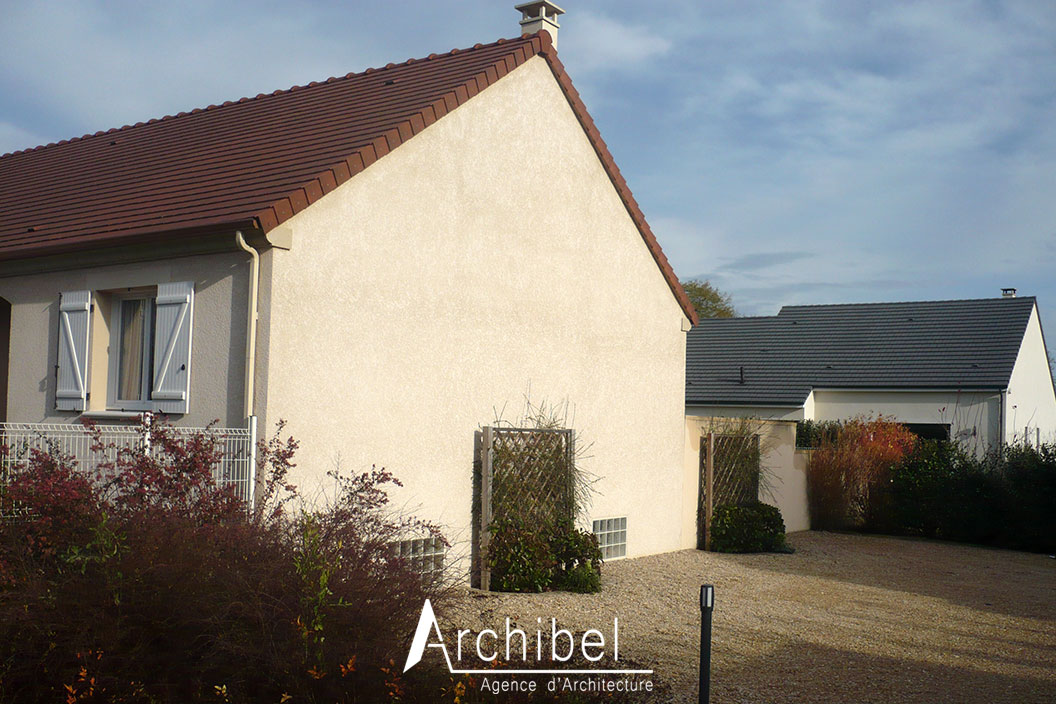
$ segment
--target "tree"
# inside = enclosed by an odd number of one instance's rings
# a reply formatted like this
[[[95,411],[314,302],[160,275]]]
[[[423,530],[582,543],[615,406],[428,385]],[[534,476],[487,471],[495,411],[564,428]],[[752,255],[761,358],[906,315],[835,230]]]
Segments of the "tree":
[[[706,280],[696,279],[692,279],[680,282],[690,300],[696,309],[700,318],[730,318],[739,316],[729,295],[720,291]]]

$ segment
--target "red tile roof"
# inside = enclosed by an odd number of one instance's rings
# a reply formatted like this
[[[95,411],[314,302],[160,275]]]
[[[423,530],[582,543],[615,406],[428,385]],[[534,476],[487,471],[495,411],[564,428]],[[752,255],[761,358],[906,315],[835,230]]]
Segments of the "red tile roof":
[[[554,50],[546,32],[368,70],[367,71],[97,133],[0,157],[0,261],[18,259],[163,238],[241,228],[271,230],[535,55],[544,56],[687,317],[696,322],[695,313]]]

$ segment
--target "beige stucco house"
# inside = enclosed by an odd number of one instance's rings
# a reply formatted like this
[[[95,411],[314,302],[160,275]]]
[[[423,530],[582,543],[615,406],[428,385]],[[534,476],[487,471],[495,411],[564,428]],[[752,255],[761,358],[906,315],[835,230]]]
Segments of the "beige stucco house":
[[[118,425],[147,410],[165,412],[176,425],[271,429],[280,418],[302,446],[293,481],[309,494],[326,488],[325,472],[337,466],[355,472],[385,465],[405,483],[395,502],[445,527],[455,542],[469,540],[474,431],[502,415],[514,421],[528,392],[534,401],[569,402],[576,429],[592,446],[585,466],[600,479],[589,519],[620,518],[628,557],[693,546],[680,521],[683,487],[685,344],[695,314],[558,58],[548,32],[542,32],[258,96],[2,156],[0,165],[0,348],[8,354],[0,371],[0,422],[67,425],[85,417]]]

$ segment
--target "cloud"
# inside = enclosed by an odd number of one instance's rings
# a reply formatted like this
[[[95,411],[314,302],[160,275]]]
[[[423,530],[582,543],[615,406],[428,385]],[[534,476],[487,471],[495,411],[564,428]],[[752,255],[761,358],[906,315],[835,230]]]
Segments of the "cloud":
[[[7,122],[0,122],[0,155],[40,145],[49,142],[48,138]]]
[[[811,257],[812,253],[808,251],[782,251],[750,254],[737,257],[733,260],[720,265],[719,270],[725,272],[745,272],[754,271],[793,264],[797,261]]]
[[[559,46],[563,56],[567,54],[575,65],[578,72],[642,70],[645,64],[668,53],[672,47],[671,40],[653,32],[641,23],[634,24],[624,23],[594,10],[578,9],[560,31]]]
[[[880,3],[857,0],[774,3],[767,0],[653,0],[579,0],[561,20],[560,54],[677,273],[684,277],[704,272],[748,310],[775,312],[781,303],[994,296],[1001,285],[1040,295],[1043,317],[1056,314],[1054,203],[1051,184],[1056,182],[1056,4],[1027,0],[957,3]],[[11,3],[0,26],[0,153],[412,57],[517,34],[517,12],[493,2],[303,3],[192,0],[170,4],[72,1],[61,3]]]

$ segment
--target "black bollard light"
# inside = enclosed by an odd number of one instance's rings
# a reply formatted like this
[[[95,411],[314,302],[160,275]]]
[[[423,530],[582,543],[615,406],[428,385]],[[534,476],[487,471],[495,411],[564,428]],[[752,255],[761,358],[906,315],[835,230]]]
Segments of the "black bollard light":
[[[714,604],[714,587],[710,585],[702,585],[700,592],[701,627],[698,699],[700,704],[707,704],[710,700],[710,674],[712,615]]]

